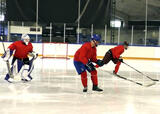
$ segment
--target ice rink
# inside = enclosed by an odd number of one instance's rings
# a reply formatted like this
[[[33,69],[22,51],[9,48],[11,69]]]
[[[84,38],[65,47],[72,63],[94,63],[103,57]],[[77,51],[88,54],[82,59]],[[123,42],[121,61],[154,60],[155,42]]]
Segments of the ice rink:
[[[80,78],[75,71],[73,64],[73,59],[68,60],[60,59],[44,59],[38,58],[35,62],[35,68],[32,74],[33,79],[32,82],[26,83],[22,83],[20,80],[13,84],[4,81],[5,74],[7,74],[6,65],[0,58],[1,67],[0,65],[0,71],[1,75],[0,80],[0,114],[160,114],[160,85],[158,81],[154,86],[148,87],[143,87],[127,81],[116,77],[107,72],[112,72],[114,68],[114,64],[111,62],[103,67],[98,69],[99,85],[104,91],[101,93],[91,91],[92,85],[90,78],[90,76],[88,73],[88,84],[89,90],[86,94],[82,92],[83,87],[82,87]],[[134,67],[142,71],[149,76],[153,78],[160,79],[160,61],[153,61],[131,60],[125,60],[125,62]],[[145,84],[151,83],[153,82],[131,69],[123,64],[122,63],[119,73],[120,75],[128,78]]]

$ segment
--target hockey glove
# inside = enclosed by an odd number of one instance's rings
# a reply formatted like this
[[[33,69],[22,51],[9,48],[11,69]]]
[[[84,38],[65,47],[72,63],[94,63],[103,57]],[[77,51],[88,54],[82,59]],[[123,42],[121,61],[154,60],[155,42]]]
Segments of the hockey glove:
[[[93,64],[91,63],[93,62],[88,62],[85,66],[88,71],[90,72],[95,70],[95,68]]]
[[[97,60],[96,64],[101,67],[102,66],[104,65],[103,60]]]
[[[123,62],[123,59],[121,55],[118,59],[118,61]]]
[[[118,60],[123,63],[123,59],[121,58]]]

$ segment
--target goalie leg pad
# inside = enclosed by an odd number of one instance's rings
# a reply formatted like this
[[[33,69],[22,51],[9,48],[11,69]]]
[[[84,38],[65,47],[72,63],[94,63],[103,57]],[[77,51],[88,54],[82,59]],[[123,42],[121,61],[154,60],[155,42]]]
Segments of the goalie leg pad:
[[[25,64],[24,63],[23,68],[21,72],[21,76],[23,80],[24,78],[27,82],[28,81],[32,80],[31,74],[34,68],[34,64],[33,63],[34,59],[31,59],[29,62],[29,64]]]
[[[10,67],[13,77],[17,72],[17,61],[14,57],[12,60],[12,62],[11,66],[12,64],[11,69]],[[8,81],[10,78],[9,74],[7,72],[5,79],[6,80],[9,82],[11,81]]]
[[[28,73],[28,77],[31,81],[32,79],[31,74],[34,68],[34,66],[33,61],[30,61],[29,66]]]
[[[32,78],[30,74],[31,74],[34,68],[34,67],[33,63],[34,59],[31,59],[29,62],[29,59],[28,59],[24,61],[20,60],[16,58],[13,58],[12,63],[12,65],[11,70],[14,76],[19,75],[20,75],[22,79],[28,78],[26,79],[28,80],[32,80]],[[6,81],[7,79],[7,82],[10,78],[8,73],[5,78]]]
[[[31,79],[28,79],[28,75],[29,71],[28,73],[29,69],[29,65],[26,65],[26,63],[23,67],[21,72],[21,76],[22,80],[26,80],[27,81]]]

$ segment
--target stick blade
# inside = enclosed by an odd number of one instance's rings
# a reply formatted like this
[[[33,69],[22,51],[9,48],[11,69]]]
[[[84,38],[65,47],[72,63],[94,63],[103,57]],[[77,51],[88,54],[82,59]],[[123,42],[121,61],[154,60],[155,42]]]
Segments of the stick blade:
[[[144,85],[145,87],[149,87],[155,85],[156,83],[157,82],[153,82],[150,84]]]
[[[153,79],[153,81],[160,81],[157,79]]]

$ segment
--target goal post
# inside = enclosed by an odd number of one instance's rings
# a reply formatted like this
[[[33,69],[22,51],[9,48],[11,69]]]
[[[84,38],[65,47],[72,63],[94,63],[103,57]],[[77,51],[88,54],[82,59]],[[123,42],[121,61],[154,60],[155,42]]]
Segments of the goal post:
[[[50,58],[65,59],[69,59],[68,54],[68,43],[57,43],[53,42],[51,43],[42,43],[42,58]]]

